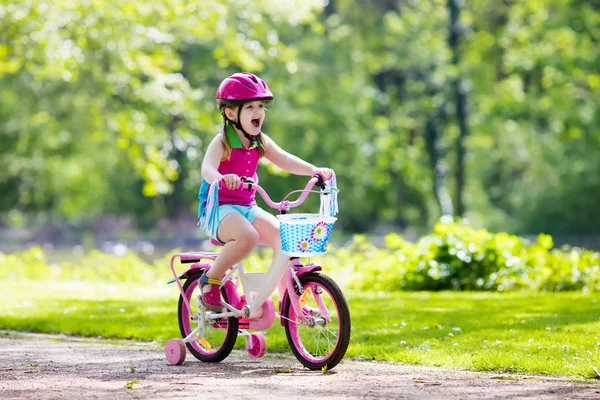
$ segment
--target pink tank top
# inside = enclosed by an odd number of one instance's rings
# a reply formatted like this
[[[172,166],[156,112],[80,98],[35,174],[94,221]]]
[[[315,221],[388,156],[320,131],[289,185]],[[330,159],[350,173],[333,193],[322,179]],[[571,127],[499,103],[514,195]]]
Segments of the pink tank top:
[[[259,148],[250,149],[243,147],[241,148],[232,148],[231,157],[227,160],[222,160],[218,168],[219,172],[224,175],[229,174],[235,174],[241,177],[251,178],[255,184],[258,184],[258,177],[256,173],[260,156]],[[255,189],[250,190],[231,190],[224,188],[219,190],[219,204],[250,205],[256,205],[255,198]]]
[[[230,174],[235,174],[241,177],[251,178],[254,183],[258,184],[258,177],[256,173],[260,156],[260,152],[258,148],[248,148],[244,147],[233,127],[228,124],[226,134],[232,147],[232,151],[229,159],[222,159],[218,167],[218,171],[223,175]],[[223,188],[219,190],[219,205],[229,204],[238,205],[256,205],[255,198],[255,191],[254,187],[251,191],[245,190],[231,190]],[[199,194],[199,209],[198,216],[200,217],[204,212],[210,184],[203,179]]]

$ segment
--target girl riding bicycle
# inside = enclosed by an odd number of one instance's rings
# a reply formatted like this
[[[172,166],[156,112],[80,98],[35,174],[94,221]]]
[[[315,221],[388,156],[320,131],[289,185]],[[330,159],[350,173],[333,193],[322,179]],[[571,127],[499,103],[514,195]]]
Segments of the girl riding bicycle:
[[[207,310],[220,311],[222,307],[220,292],[221,278],[228,269],[245,258],[257,244],[270,246],[273,250],[273,259],[281,255],[279,224],[277,219],[257,206],[255,200],[255,190],[243,191],[239,190],[243,178],[248,178],[258,184],[258,178],[256,172],[259,159],[264,157],[282,169],[292,174],[305,176],[320,175],[326,180],[332,176],[333,170],[326,168],[319,168],[283,150],[269,137],[261,131],[265,118],[265,105],[273,100],[273,95],[266,83],[254,74],[244,72],[231,75],[222,82],[216,92],[216,100],[223,117],[223,128],[214,138],[208,146],[202,165],[201,172],[203,179],[199,194],[199,218],[206,233],[215,241],[224,246],[209,270],[200,280],[202,287],[202,301]],[[210,184],[221,179],[224,183],[218,194],[218,204],[211,204],[209,197]],[[278,285],[280,295],[284,292],[285,284],[281,282]]]

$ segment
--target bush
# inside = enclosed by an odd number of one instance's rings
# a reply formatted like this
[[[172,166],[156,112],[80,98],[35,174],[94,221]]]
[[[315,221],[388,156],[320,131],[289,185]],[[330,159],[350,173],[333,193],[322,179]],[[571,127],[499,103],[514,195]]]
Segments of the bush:
[[[0,253],[0,279],[20,279],[66,281],[71,280],[79,280],[116,283],[124,281],[135,281],[142,285],[148,282],[154,282],[159,279],[166,281],[169,277],[168,260],[161,260],[152,265],[148,264],[133,252],[128,252],[123,258],[96,250],[92,250],[84,256],[78,257],[69,256],[67,260],[56,262],[49,262],[41,247],[34,247],[20,253],[8,254]]]
[[[449,290],[504,291],[525,289],[539,291],[573,291],[600,292],[600,254],[582,249],[566,247],[554,250],[552,237],[541,233],[534,244],[524,239],[504,233],[492,233],[482,229],[474,229],[464,222],[442,221],[435,225],[432,233],[411,244],[395,233],[387,234],[385,247],[381,248],[369,242],[366,236],[358,235],[347,245],[338,249],[331,249],[326,256],[315,260],[325,266],[325,273],[332,275],[344,288],[369,291],[416,290]],[[0,279],[71,280],[86,280],[108,282],[134,281],[142,285],[170,280],[169,254],[150,265],[130,251],[124,258],[92,250],[87,256],[50,264],[41,248],[33,248],[18,254],[0,254]],[[254,252],[246,261],[248,271],[265,271],[271,261],[271,251]],[[182,272],[186,266],[178,267]]]
[[[600,255],[594,252],[565,246],[560,249],[553,249],[552,237],[541,233],[534,244],[525,239],[505,233],[491,233],[482,229],[474,229],[464,222],[442,221],[436,224],[431,235],[423,237],[415,243],[407,242],[395,233],[387,235],[385,248],[379,248],[368,242],[365,236],[356,236],[352,243],[327,256],[327,266],[338,265],[343,272],[341,277],[353,277],[346,280],[346,285],[357,290],[474,290],[503,291],[521,289],[552,291],[578,290],[586,291],[600,291]]]

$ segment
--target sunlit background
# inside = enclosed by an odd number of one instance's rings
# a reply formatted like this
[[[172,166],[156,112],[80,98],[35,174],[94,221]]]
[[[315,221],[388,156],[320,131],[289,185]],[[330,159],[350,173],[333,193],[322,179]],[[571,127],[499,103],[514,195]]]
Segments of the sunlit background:
[[[204,237],[195,222],[202,155],[221,124],[213,96],[220,81],[233,72],[252,71],[268,82],[275,95],[264,128],[283,148],[315,164],[336,169],[340,191],[340,218],[335,230],[340,241],[354,233],[368,233],[374,241],[393,231],[412,241],[429,232],[442,215],[467,218],[474,227],[533,237],[542,232],[553,235],[555,245],[566,243],[600,250],[600,150],[600,2],[585,0],[460,1],[456,0],[237,0],[197,1],[169,0],[138,2],[107,0],[5,0],[0,3],[0,251],[13,251],[37,244],[51,250],[68,247],[75,256],[94,248],[121,255],[131,250],[150,257],[160,248],[201,249]],[[291,177],[266,162],[260,170],[261,185],[276,199],[304,184],[305,178]]]
[[[197,224],[200,167],[207,145],[223,124],[213,98],[220,81],[234,72],[251,71],[267,81],[276,98],[269,106],[264,129],[281,147],[316,165],[333,168],[337,174],[340,211],[326,256],[313,259],[341,288],[351,310],[352,335],[346,358],[512,373],[555,375],[598,379],[600,367],[600,206],[600,1],[585,0],[0,0],[0,333],[13,330],[165,343],[180,335],[177,319],[178,286],[165,283],[174,278],[168,263],[175,251],[213,250]],[[260,183],[275,200],[306,184],[306,177],[291,176],[266,162],[259,168]],[[276,322],[266,333],[270,352],[290,353],[282,326]],[[256,251],[244,260],[249,271],[265,271],[272,260],[269,251]],[[315,195],[298,212],[317,212],[319,202]],[[180,274],[191,264],[175,265]]]

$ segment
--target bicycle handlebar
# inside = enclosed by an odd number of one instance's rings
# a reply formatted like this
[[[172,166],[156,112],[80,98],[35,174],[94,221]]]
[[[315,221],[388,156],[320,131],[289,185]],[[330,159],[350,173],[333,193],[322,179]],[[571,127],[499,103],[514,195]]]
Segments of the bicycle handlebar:
[[[257,184],[243,180],[242,184],[238,190],[250,190],[254,187],[257,193],[259,193],[268,206],[281,212],[300,206],[306,199],[309,193],[314,191],[311,190],[315,185],[324,190],[325,188],[324,178],[319,174],[315,174],[308,182],[304,189],[290,192],[281,202],[275,202],[271,199],[263,188]],[[302,192],[302,195],[297,200],[290,202],[284,200],[290,195],[298,192]],[[219,188],[225,188],[225,183],[221,180],[219,183]]]

